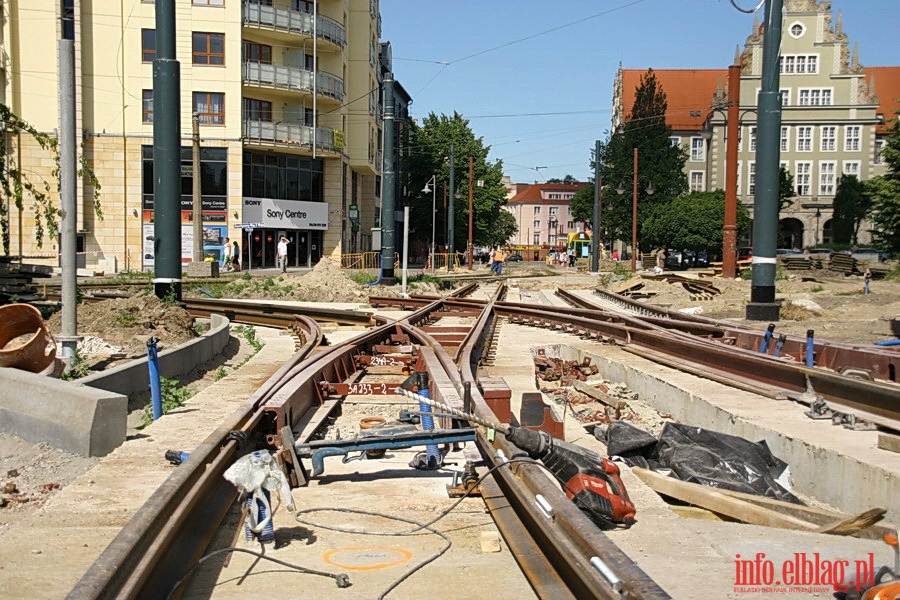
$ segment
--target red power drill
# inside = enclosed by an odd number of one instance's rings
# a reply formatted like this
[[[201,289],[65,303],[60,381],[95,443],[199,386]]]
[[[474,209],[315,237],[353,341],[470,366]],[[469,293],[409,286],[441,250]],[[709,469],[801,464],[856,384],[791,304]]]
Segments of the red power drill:
[[[602,457],[597,453],[553,437],[543,431],[530,430],[524,427],[508,427],[506,434],[507,440],[527,453],[530,458],[541,460],[546,467],[563,485],[567,496],[571,499],[602,529],[612,529],[619,525],[630,527],[635,521],[635,509],[620,478],[618,465]]]

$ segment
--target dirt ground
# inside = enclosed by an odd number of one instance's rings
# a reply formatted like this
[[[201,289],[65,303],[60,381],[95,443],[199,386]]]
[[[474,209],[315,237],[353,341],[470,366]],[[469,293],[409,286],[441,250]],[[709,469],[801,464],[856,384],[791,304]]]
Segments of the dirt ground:
[[[809,328],[815,330],[817,339],[864,344],[900,337],[900,281],[874,280],[869,294],[864,296],[862,278],[822,270],[790,272],[776,282],[777,297],[784,302],[776,332],[804,336]],[[79,333],[86,337],[81,349],[89,363],[100,369],[120,358],[145,356],[147,337],[159,337],[161,348],[182,343],[199,334],[192,318],[182,308],[167,305],[150,294],[80,306],[78,313]],[[574,269],[530,263],[506,265],[506,283],[527,293],[558,288],[579,289],[602,287],[618,292],[640,288],[649,303],[720,319],[744,322],[745,306],[750,296],[750,280],[705,279],[721,292],[705,300],[697,300],[680,284],[645,278],[640,275],[625,279],[607,273],[599,276]],[[0,433],[0,535],[27,511],[38,509],[50,494],[92,467],[98,459],[75,456],[43,444],[35,444]],[[369,295],[399,295],[400,286],[368,286],[357,284],[332,262],[326,259],[305,275],[239,277],[222,289],[222,297],[366,303]],[[216,379],[219,365],[210,364],[199,370],[190,385],[198,390]],[[409,284],[410,294],[438,294],[440,289],[434,283],[418,282]],[[234,335],[228,355],[233,356],[246,351],[246,343]],[[59,314],[49,320],[51,331],[59,332]],[[478,266],[473,274],[488,277],[487,266]],[[768,323],[747,322],[763,330]],[[689,272],[680,275],[695,276]]]

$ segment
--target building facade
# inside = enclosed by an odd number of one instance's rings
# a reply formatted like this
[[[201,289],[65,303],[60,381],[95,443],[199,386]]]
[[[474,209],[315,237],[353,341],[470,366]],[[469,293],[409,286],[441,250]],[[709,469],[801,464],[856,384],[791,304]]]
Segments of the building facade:
[[[192,114],[199,118],[200,160],[204,255],[218,258],[225,238],[240,242],[245,266],[273,267],[279,235],[289,237],[289,266],[312,266],[322,257],[370,248],[381,204],[382,143],[382,77],[385,70],[378,0],[193,0],[174,2],[176,58],[180,65],[182,259],[187,263],[192,258]],[[78,243],[82,265],[108,270],[148,270],[153,268],[153,62],[156,57],[156,8],[152,0],[66,0],[61,3],[7,3],[1,43],[5,61],[0,100],[39,131],[54,133],[59,126],[57,41],[67,27],[75,39],[75,87],[77,130],[81,135],[80,150],[97,175],[103,220],[92,211],[93,188],[83,181],[78,190]],[[10,252],[56,264],[58,240],[47,240],[41,249],[34,244],[34,220],[27,201],[23,214],[10,207]],[[53,160],[25,134],[8,133],[7,160],[20,161],[24,169],[50,181]]]
[[[780,211],[780,243],[797,249],[832,242],[831,227],[834,197],[841,175],[853,174],[863,181],[886,172],[881,156],[887,125],[900,107],[900,67],[865,67],[860,64],[858,47],[851,49],[840,12],[834,21],[830,2],[813,0],[785,0],[780,65],[780,87],[782,98],[782,118],[780,148],[780,164],[793,175],[795,195],[789,207]],[[702,70],[653,70],[668,98],[666,122],[672,129],[672,143],[683,146],[688,157],[685,167],[691,191],[724,189],[727,168],[726,157],[727,68]],[[738,199],[752,214],[755,190],[757,96],[761,88],[763,43],[764,33],[756,20],[743,48],[734,59],[741,67],[739,149],[737,163]],[[614,86],[614,128],[622,125],[631,111],[635,90],[646,70],[619,69]],[[865,222],[858,232],[861,244],[872,240]]]
[[[504,208],[514,216],[517,224],[517,233],[508,243],[513,246],[538,248],[544,246],[552,247],[565,246],[568,233],[584,231],[584,223],[575,221],[572,217],[570,203],[576,192],[586,184],[582,183],[564,184],[558,183],[515,184],[510,189],[515,191]]]

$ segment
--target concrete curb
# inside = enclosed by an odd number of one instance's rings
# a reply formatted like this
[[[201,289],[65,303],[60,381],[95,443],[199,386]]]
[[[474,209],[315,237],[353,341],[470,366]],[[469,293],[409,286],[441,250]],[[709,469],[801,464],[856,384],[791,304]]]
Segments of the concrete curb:
[[[131,396],[149,390],[148,358],[144,357],[103,372],[70,382],[11,368],[0,368],[0,430],[36,443],[45,442],[64,450],[83,456],[104,456],[122,444],[126,439],[128,403]],[[220,315],[211,315],[211,329],[202,336],[183,345],[161,352],[158,357],[161,377],[177,378],[222,352],[230,337],[230,320]]]

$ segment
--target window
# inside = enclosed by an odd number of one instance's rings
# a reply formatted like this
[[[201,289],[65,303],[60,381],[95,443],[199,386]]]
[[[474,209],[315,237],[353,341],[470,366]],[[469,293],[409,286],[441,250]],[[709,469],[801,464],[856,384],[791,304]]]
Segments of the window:
[[[808,152],[812,151],[812,144],[813,130],[811,126],[797,126],[797,145],[796,150],[799,152]]]
[[[540,229],[541,227],[541,221],[539,220],[534,220],[533,223],[533,228],[536,229]]]
[[[757,134],[757,126],[752,126],[747,129],[749,129],[749,152],[756,152]]]
[[[704,140],[700,137],[692,137],[691,140],[691,150],[690,161],[701,161],[705,160],[705,145]]]
[[[799,91],[799,105],[804,106],[819,106],[832,105],[832,90],[829,88],[801,88]]]
[[[873,163],[877,165],[883,164],[883,157],[882,153],[884,146],[884,139],[880,139],[875,141],[874,148],[874,152]]]
[[[142,41],[142,62],[152,62],[156,57],[155,29],[141,29]]]
[[[193,112],[198,113],[200,124],[211,125],[225,125],[224,94],[220,93],[202,92],[193,92]]]
[[[755,195],[755,161],[748,161],[748,184],[747,193],[750,197]]]
[[[567,221],[566,229],[569,230],[573,230],[575,227],[575,222],[573,221]]]
[[[790,89],[781,89],[780,94],[781,106],[788,106],[790,99]]]
[[[541,208],[540,206],[536,206],[535,205],[533,214],[536,215],[540,215],[541,213]]]
[[[206,65],[225,65],[224,44],[224,34],[220,33],[203,33],[193,32],[192,55],[192,60],[193,64]]]
[[[860,174],[860,161],[856,160],[852,161],[843,161],[842,172],[845,175],[853,175],[858,178]]]
[[[142,121],[146,123],[153,123],[153,90],[143,90],[142,95]]]
[[[704,177],[705,173],[702,171],[690,171],[690,191],[695,192],[700,192],[705,191],[704,181]]]
[[[540,239],[540,234],[536,232],[533,236],[533,240],[532,241],[533,245],[539,245],[541,244]]]
[[[225,6],[225,0],[192,0],[193,5],[204,6]]]
[[[242,61],[247,62],[266,64],[272,64],[272,46],[245,41],[242,45]]]
[[[250,98],[243,98],[243,120],[270,122],[272,121],[272,103],[268,101],[257,100]]]
[[[228,192],[227,188],[228,176],[228,149],[204,147],[200,149],[200,183],[202,211],[226,212],[228,208]],[[180,210],[190,212],[193,205],[193,188],[192,149],[189,145],[180,147]],[[154,210],[154,182],[153,145],[142,145],[141,150],[142,175],[141,180],[142,208],[146,210]]]
[[[549,208],[549,215],[554,216],[559,214],[559,207],[553,206]]]
[[[670,136],[669,139],[670,144],[675,147],[680,147],[681,143],[681,138],[677,136]]]
[[[789,139],[789,126],[781,126],[780,149],[782,152],[786,152],[790,150]]]
[[[837,132],[836,126],[821,126],[820,150],[824,152],[831,152],[836,150]]]
[[[861,147],[861,126],[845,126],[845,151],[851,152],[852,151],[859,151]]]
[[[789,30],[791,36],[795,38],[801,38],[805,31],[805,27],[800,22],[795,22],[790,26]]]
[[[323,160],[305,157],[246,151],[243,156],[243,196],[249,197],[322,202],[324,193]],[[375,189],[378,190],[380,182],[376,180]]]
[[[291,5],[291,9],[297,11],[305,12],[311,14],[313,13],[313,5],[314,3],[310,0],[292,0]]]
[[[796,162],[795,185],[797,196],[811,196],[811,162],[804,162],[798,161]]]
[[[834,196],[835,186],[836,163],[831,161],[820,161],[819,173],[820,177],[819,182],[819,195],[828,196]]]
[[[818,74],[818,55],[783,55],[780,59],[780,72],[783,74]]]

